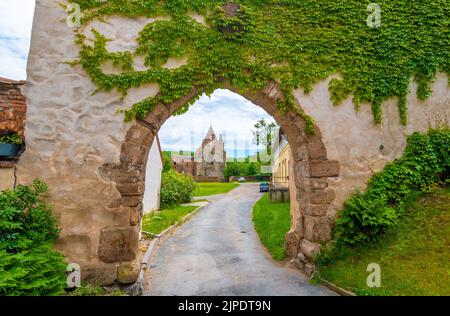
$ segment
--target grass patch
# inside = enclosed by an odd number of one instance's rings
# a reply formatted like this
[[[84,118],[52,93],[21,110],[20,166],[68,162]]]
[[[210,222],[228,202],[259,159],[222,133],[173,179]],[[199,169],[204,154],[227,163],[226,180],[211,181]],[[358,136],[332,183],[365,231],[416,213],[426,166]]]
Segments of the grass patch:
[[[80,287],[74,290],[67,293],[66,295],[69,296],[126,296],[127,294],[123,291],[118,289],[111,292],[107,292],[103,287],[99,286],[92,285],[88,283],[83,283]]]
[[[198,206],[178,206],[173,208],[169,209],[162,210],[157,212],[146,214],[143,219],[143,230],[150,233],[157,234],[162,232],[179,221],[184,217],[190,213],[198,209]]]
[[[229,183],[200,182],[201,183],[196,183],[198,184],[198,188],[195,193],[195,196],[208,196],[227,193],[238,187],[241,184],[233,182]]]
[[[261,241],[270,253],[273,259],[280,261],[286,258],[285,239],[285,235],[289,230],[291,225],[290,212],[290,203],[271,203],[269,199],[269,195],[267,192],[255,205],[253,209],[253,220],[255,228]]]
[[[402,217],[398,227],[390,231],[375,245],[352,249],[348,248],[341,249],[340,253],[331,255],[324,264],[319,263],[322,277],[340,286],[351,290],[360,295],[387,295],[391,296],[416,295],[424,296],[445,295],[450,295],[450,189],[448,188],[431,193],[425,194],[418,193],[406,203],[406,212]],[[369,274],[366,270],[368,263],[378,263],[381,267],[381,288],[367,288],[366,279]]]

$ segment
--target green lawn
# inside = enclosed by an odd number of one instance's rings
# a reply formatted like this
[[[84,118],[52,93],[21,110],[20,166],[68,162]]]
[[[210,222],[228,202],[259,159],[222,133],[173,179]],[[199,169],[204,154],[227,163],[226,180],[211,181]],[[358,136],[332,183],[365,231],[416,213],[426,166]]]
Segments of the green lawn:
[[[290,212],[290,203],[270,203],[268,192],[255,204],[253,211],[253,220],[255,228],[261,241],[270,253],[273,259],[281,261],[286,258],[285,241],[285,235],[289,230],[291,225]]]
[[[178,206],[171,209],[167,209],[152,213],[146,214],[143,219],[143,231],[155,234],[159,234],[177,222],[190,213],[198,209],[198,206]]]
[[[197,191],[195,192],[195,196],[207,196],[219,194],[227,193],[236,188],[241,184],[233,182],[231,183],[225,183],[203,182],[199,182],[201,183],[197,183],[199,187]]]
[[[388,234],[374,247],[348,250],[348,255],[320,268],[321,277],[347,289],[354,291],[357,295],[450,295],[450,188],[433,193],[420,195],[410,201],[406,212],[401,220],[400,226]],[[366,280],[369,274],[366,270],[368,263],[379,263],[381,268],[381,288],[373,289],[367,287]]]

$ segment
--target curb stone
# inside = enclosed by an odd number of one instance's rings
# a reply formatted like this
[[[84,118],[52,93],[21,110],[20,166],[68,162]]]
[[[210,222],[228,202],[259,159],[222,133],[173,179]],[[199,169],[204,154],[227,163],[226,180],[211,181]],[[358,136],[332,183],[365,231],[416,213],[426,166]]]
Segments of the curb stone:
[[[343,296],[357,296],[356,294],[348,290],[342,288],[333,283],[322,278],[319,278],[320,281],[323,285],[332,290]]]

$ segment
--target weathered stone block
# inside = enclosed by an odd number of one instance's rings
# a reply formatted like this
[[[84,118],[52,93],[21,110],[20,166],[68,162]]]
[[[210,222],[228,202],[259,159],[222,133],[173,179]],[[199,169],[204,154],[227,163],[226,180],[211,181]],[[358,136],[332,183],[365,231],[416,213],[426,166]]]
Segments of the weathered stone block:
[[[303,239],[300,245],[300,247],[301,251],[305,254],[308,259],[312,260],[319,254],[320,254],[321,247],[320,244],[316,243],[314,243],[306,239]]]
[[[141,181],[137,182],[123,182],[117,183],[117,188],[122,195],[123,196],[139,196],[144,194],[145,188],[145,182]]]
[[[130,164],[124,162],[119,164],[106,164],[100,167],[98,172],[105,179],[118,182],[122,181],[127,182],[139,181],[143,181],[145,176],[144,168],[140,164],[139,166]]]
[[[309,184],[311,185],[311,189],[314,190],[322,190],[327,188],[328,187],[328,183],[327,179],[323,178],[309,178]]]
[[[101,264],[81,265],[81,277],[82,281],[84,281],[101,286],[109,286],[115,283],[116,279],[117,271],[117,264],[106,264],[105,263]]]
[[[338,161],[322,160],[314,160],[310,162],[310,175],[312,178],[331,177],[335,177],[339,176],[340,170],[340,165]]]
[[[139,124],[136,124],[131,127],[127,132],[126,141],[134,143],[141,145],[150,147],[154,139],[154,136],[152,132],[147,128]]]
[[[308,260],[306,256],[301,252],[300,251],[297,255],[297,257],[301,262],[306,263],[308,262]]]
[[[326,159],[327,155],[327,152],[325,146],[321,140],[317,140],[307,144],[308,155],[311,160],[316,159]]]
[[[304,237],[311,241],[326,241],[330,240],[331,236],[331,229],[327,217],[316,217],[305,215],[304,218]]]
[[[99,258],[104,262],[109,263],[123,261],[131,261],[135,259],[138,250],[139,234],[139,228],[135,226],[136,227],[112,228],[107,228],[102,230],[100,236],[100,243],[98,253]]]
[[[334,191],[330,189],[325,189],[327,190],[312,190],[310,194],[310,202],[313,204],[328,204],[332,202],[335,198],[336,196]]]
[[[311,263],[307,263],[306,265],[305,263],[304,273],[309,277],[310,277],[314,274],[315,270],[315,266]]]
[[[293,264],[295,268],[299,269],[300,271],[304,271],[305,267],[305,263],[298,259],[294,259],[292,260],[292,264]]]
[[[328,206],[328,204],[313,204],[308,207],[305,207],[304,210],[304,214],[317,217],[324,216],[327,214]]]
[[[117,279],[118,283],[125,285],[130,284],[136,282],[138,278],[141,271],[141,264],[140,262],[136,260],[137,261],[127,262],[123,263],[119,265],[117,272]]]
[[[139,205],[142,201],[142,196],[125,196],[123,197],[118,199],[112,202],[108,207],[115,208],[122,206],[125,207],[135,207]]]
[[[285,238],[286,244],[286,249],[288,256],[293,257],[295,256],[298,251],[300,240],[300,238],[295,230],[291,230],[286,234]]]
[[[144,159],[146,158],[147,152],[149,148],[144,146],[129,142],[125,142],[122,146],[122,149],[120,159],[123,162],[127,162],[131,164],[140,165],[144,163]]]
[[[130,224],[131,226],[135,226],[139,224],[141,221],[143,214],[143,204],[141,203],[137,206],[132,208],[130,214]]]

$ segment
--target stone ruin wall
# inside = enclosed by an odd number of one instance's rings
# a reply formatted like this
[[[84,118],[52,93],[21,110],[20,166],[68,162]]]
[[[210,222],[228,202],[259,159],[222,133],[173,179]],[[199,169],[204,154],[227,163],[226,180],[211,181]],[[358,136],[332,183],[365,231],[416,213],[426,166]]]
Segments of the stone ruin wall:
[[[123,283],[130,283],[137,277],[139,262],[136,255],[140,229],[141,206],[139,199],[143,185],[141,175],[146,170],[136,169],[125,163],[131,160],[142,162],[145,150],[152,138],[133,123],[125,124],[122,116],[115,113],[117,109],[127,107],[144,98],[156,95],[159,86],[152,84],[131,91],[123,102],[118,91],[93,93],[97,89],[81,68],[69,66],[65,61],[76,60],[78,52],[73,43],[73,31],[64,24],[66,14],[55,2],[43,0],[37,0],[28,66],[28,80],[25,91],[28,101],[26,135],[27,149],[18,166],[16,174],[18,183],[29,183],[36,177],[43,179],[50,186],[55,213],[63,230],[56,246],[72,261],[82,265],[82,277],[109,285],[117,279]],[[291,255],[301,250],[300,258],[313,256],[319,248],[318,241],[329,239],[336,214],[345,199],[358,187],[363,189],[373,173],[382,169],[385,163],[401,155],[404,148],[407,134],[417,130],[424,131],[430,126],[445,121],[449,114],[450,96],[447,77],[440,74],[433,88],[433,97],[423,102],[416,99],[413,84],[409,104],[409,125],[403,128],[399,122],[398,109],[393,99],[385,103],[383,125],[376,126],[369,106],[363,106],[358,114],[349,100],[339,107],[331,106],[328,89],[328,80],[317,84],[308,96],[296,90],[296,98],[306,112],[315,118],[321,131],[322,140],[293,147],[296,177],[297,197],[300,209],[293,209],[293,227],[287,239]],[[95,28],[112,40],[107,47],[116,51],[133,49],[138,31],[153,19],[132,19],[115,17],[108,19],[109,24],[92,22]],[[306,155],[316,155],[317,159],[307,167],[301,160]],[[167,68],[175,68],[183,64],[183,60],[168,60]],[[136,175],[137,180],[121,179],[123,173]],[[112,167],[105,172],[104,165],[131,167],[125,170]],[[142,61],[136,60],[136,68],[142,67]],[[114,71],[111,65],[105,65],[105,70]],[[328,159],[322,162],[324,150]],[[323,207],[324,203],[331,203],[331,207]],[[152,116],[157,122],[159,113]],[[292,146],[293,131],[289,140]],[[159,122],[155,128],[159,128],[163,122]],[[205,20],[195,16],[200,22]]]

